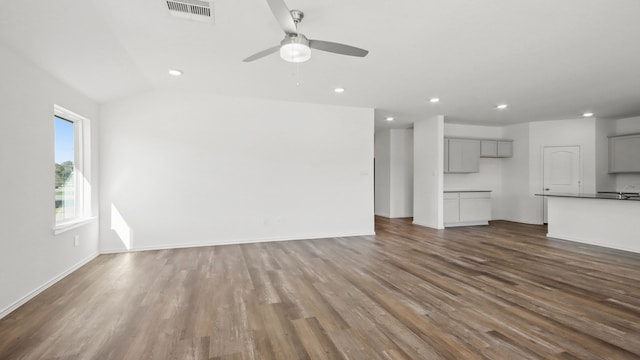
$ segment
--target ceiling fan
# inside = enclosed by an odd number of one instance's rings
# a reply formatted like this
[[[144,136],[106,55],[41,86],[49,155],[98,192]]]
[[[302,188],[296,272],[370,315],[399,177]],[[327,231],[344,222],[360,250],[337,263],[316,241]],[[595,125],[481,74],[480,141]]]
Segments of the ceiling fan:
[[[245,62],[250,62],[279,51],[282,59],[289,62],[299,63],[309,60],[311,56],[311,48],[318,50],[339,54],[359,57],[363,57],[367,55],[368,51],[363,49],[343,44],[325,41],[308,39],[305,35],[297,31],[297,26],[302,20],[304,16],[304,12],[297,10],[289,10],[283,0],[266,0],[269,6],[276,19],[285,33],[285,37],[278,45],[259,52],[243,60]]]

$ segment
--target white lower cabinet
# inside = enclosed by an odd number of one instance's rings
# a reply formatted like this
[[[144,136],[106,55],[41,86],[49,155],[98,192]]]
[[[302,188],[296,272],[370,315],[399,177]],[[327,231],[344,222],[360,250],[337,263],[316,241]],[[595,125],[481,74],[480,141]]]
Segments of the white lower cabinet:
[[[488,191],[472,192],[444,192],[444,227],[480,225],[488,225],[488,222],[491,218],[491,193]]]
[[[444,193],[444,224],[459,222],[460,221],[459,210],[459,193]]]

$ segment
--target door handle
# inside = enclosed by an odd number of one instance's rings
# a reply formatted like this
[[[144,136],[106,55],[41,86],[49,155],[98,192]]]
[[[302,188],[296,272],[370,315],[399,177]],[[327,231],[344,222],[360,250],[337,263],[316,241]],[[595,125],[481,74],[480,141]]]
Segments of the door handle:
[[[550,190],[550,188],[546,188],[543,190],[548,191]]]

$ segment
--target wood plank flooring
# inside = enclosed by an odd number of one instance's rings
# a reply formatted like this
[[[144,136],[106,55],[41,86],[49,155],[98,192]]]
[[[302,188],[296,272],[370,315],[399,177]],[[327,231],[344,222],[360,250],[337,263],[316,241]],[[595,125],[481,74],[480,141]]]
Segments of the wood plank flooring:
[[[435,230],[411,225],[409,219],[376,219],[376,236],[323,239],[154,251],[100,256],[0,321],[0,359],[431,359],[640,359],[640,255],[545,238],[545,227],[496,221],[489,226]]]

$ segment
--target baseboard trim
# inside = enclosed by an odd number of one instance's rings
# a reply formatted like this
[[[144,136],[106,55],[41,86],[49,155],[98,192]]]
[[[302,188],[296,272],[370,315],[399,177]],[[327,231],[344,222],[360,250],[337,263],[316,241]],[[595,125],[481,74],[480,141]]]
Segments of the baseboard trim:
[[[489,221],[469,221],[465,222],[447,223],[444,224],[445,228],[450,227],[455,227],[474,226],[478,226],[489,225]]]
[[[434,229],[441,230],[445,228],[443,227],[438,227],[431,225],[433,224],[429,224],[413,221],[412,224],[417,225]]]
[[[0,320],[15,310],[42,292],[50,287],[70,274],[94,259],[101,254],[96,253],[87,257],[51,279],[45,283],[21,298],[6,308],[0,311]]]
[[[504,217],[505,218],[497,219],[491,219],[494,220],[501,220],[519,223],[525,224],[536,225],[543,225],[543,223],[539,221],[512,218]]]
[[[375,231],[370,233],[329,234],[302,236],[283,237],[263,238],[245,239],[226,241],[215,241],[205,242],[173,244],[168,244],[156,246],[140,247],[136,247],[129,249],[107,249],[101,250],[101,254],[109,254],[144,251],[163,250],[169,249],[190,248],[214,246],[221,245],[232,245],[258,243],[284,241],[307,240],[317,239],[350,237],[367,236],[375,236]]]
[[[640,253],[640,248],[630,248],[622,246],[611,246],[611,244],[606,244],[601,242],[576,238],[571,236],[566,236],[562,234],[548,232],[546,235],[547,237],[557,239],[569,241],[576,243],[593,246],[604,247],[602,248],[612,249],[630,252],[636,253]]]

